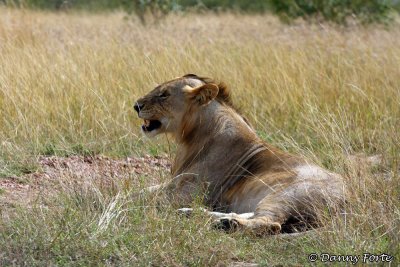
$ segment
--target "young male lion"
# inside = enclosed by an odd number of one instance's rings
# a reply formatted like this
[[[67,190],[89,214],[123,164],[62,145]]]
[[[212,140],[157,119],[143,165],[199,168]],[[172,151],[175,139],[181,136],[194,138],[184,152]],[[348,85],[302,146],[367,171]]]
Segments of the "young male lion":
[[[223,84],[215,84],[211,79],[199,77],[193,73],[161,84],[136,102],[134,107],[138,114],[144,121],[142,131],[151,137],[165,132],[171,134],[178,144],[177,153],[172,169],[173,178],[170,183],[153,187],[148,190],[164,190],[182,205],[189,205],[200,191],[204,193],[204,203],[214,211],[205,211],[215,218],[215,226],[230,231],[239,229],[248,230],[257,234],[272,234],[291,230],[293,225],[311,225],[316,222],[317,214],[327,207],[333,207],[343,199],[343,184],[341,176],[329,172],[302,159],[279,150],[263,142],[246,120],[234,108],[227,87]],[[190,213],[191,209],[181,209],[182,211]]]

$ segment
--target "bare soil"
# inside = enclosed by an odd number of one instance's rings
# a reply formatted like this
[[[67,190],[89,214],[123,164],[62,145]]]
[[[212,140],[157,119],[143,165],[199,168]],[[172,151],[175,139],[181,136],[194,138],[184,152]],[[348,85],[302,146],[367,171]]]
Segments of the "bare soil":
[[[76,183],[80,184],[91,183],[111,186],[117,182],[126,182],[134,186],[139,186],[141,179],[147,185],[157,184],[162,177],[167,177],[171,166],[169,159],[165,156],[155,157],[148,156],[140,157],[130,157],[123,159],[114,159],[103,156],[87,157],[81,156],[59,157],[54,156],[48,157],[43,156],[38,158],[38,162],[40,171],[18,177],[8,177],[0,179],[0,207],[13,207],[17,205],[28,205],[44,195],[48,195],[62,189],[66,184]]]

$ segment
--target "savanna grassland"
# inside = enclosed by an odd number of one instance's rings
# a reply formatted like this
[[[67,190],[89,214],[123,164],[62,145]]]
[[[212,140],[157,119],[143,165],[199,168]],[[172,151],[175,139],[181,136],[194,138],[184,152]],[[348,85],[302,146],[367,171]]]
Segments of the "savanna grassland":
[[[392,266],[400,263],[400,32],[398,25],[342,28],[326,24],[310,25],[301,22],[288,26],[271,16],[222,14],[182,15],[170,16],[159,25],[144,26],[120,13],[98,14],[41,12],[2,8],[0,12],[0,183],[9,186],[0,187],[0,265],[147,266],[220,266],[244,263],[255,263],[267,266],[282,264],[300,266],[310,264],[307,254],[324,252],[337,255],[389,254],[395,257]],[[173,157],[174,141],[162,136],[152,141],[142,137],[139,128],[141,123],[132,107],[135,100],[159,83],[187,73],[194,73],[223,81],[231,87],[234,101],[264,140],[286,151],[300,154],[331,170],[343,175],[349,190],[348,202],[341,214],[325,214],[326,226],[310,234],[296,237],[278,236],[259,238],[238,233],[226,234],[210,228],[210,219],[200,213],[188,218],[180,217],[163,197],[134,196],[141,188],[169,179],[166,160]],[[58,159],[68,165],[68,161],[100,162],[82,174],[63,171],[51,176],[41,175],[47,166]],[[130,169],[132,161],[139,165],[161,158],[163,162],[135,172],[125,171],[122,176],[108,174],[107,179],[102,180],[104,166],[114,161]],[[27,195],[13,188],[32,188]]]

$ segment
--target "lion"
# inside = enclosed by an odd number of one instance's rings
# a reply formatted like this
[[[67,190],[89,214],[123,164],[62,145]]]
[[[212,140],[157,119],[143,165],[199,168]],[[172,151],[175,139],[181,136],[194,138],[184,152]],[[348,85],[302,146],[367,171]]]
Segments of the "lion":
[[[177,152],[171,169],[173,180],[168,183],[151,187],[148,191],[164,190],[170,196],[182,207],[192,204],[195,197],[202,193],[202,201],[208,208],[203,210],[214,218],[213,226],[229,232],[240,230],[249,231],[258,235],[274,234],[304,230],[318,225],[318,215],[331,208],[337,207],[344,200],[344,185],[342,177],[313,164],[301,157],[284,152],[264,142],[257,134],[246,118],[240,114],[233,104],[229,88],[223,83],[217,83],[212,79],[198,76],[193,73],[163,83],[135,102],[134,108],[144,123],[141,127],[143,132],[150,137],[165,133],[171,135],[177,143]],[[189,214],[192,212],[192,208],[182,208],[178,211]]]

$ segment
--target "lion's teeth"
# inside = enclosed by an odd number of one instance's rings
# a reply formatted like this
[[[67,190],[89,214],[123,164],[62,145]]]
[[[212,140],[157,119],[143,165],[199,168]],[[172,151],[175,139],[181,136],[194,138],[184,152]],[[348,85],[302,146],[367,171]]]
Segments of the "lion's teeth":
[[[147,128],[150,124],[150,120],[144,120],[144,124]]]

